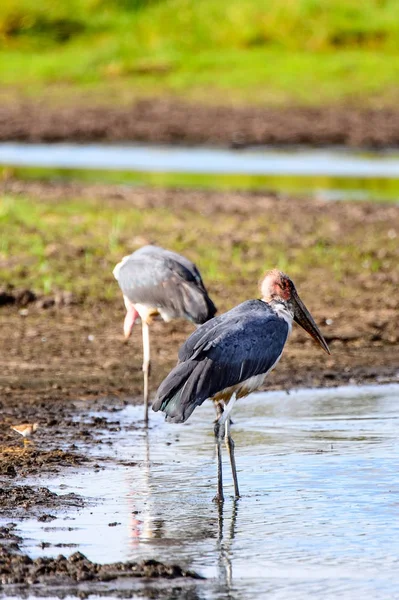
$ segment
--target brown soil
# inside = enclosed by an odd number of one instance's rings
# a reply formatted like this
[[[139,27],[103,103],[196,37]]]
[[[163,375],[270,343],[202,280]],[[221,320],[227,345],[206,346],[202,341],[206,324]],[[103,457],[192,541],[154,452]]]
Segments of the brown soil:
[[[15,446],[4,446],[0,455],[0,476],[15,477],[18,475],[38,475],[44,472],[55,472],[61,467],[72,466],[76,466],[86,462],[86,458],[78,454],[57,449],[46,451],[40,451],[35,448],[27,448]],[[5,431],[4,439],[9,437]],[[45,415],[41,415],[42,419],[47,417]]]
[[[391,109],[365,109],[341,106],[316,108],[274,108],[213,106],[184,103],[175,100],[149,99],[140,101],[129,107],[88,106],[84,103],[66,107],[51,107],[48,102],[23,102],[0,106],[0,140],[48,141],[136,141],[157,143],[230,145],[237,147],[262,144],[290,144],[339,145],[377,147],[395,146],[399,144],[399,111]]]
[[[67,585],[84,582],[106,582],[123,578],[159,578],[174,579],[184,577],[200,579],[199,575],[191,571],[185,570],[177,565],[167,565],[154,560],[147,560],[140,563],[130,562],[120,562],[109,564],[99,564],[91,562],[81,552],[76,552],[67,558],[61,555],[56,558],[39,558],[32,560],[29,556],[13,552],[3,547],[0,551],[0,584],[6,585],[15,584],[27,587],[33,584],[60,585]]]
[[[6,484],[0,491],[0,509],[2,518],[22,519],[27,517],[31,518],[36,517],[41,521],[45,522],[53,520],[54,517],[46,512],[62,509],[69,509],[82,507],[84,503],[82,498],[73,493],[61,495],[57,495],[44,487],[36,488],[24,485],[14,486],[10,484]]]

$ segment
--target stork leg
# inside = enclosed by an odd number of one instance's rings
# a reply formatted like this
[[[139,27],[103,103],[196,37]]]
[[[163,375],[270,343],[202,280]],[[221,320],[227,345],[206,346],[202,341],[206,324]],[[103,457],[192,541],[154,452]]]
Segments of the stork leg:
[[[233,394],[227,406],[224,410],[220,404],[217,405],[217,412],[221,414],[216,422],[214,429],[216,441],[216,447],[217,469],[218,482],[217,493],[213,500],[216,502],[224,502],[222,470],[222,445],[223,431],[226,426],[230,427],[230,413],[231,413],[236,401],[236,394]],[[234,450],[234,444],[232,454],[229,449],[229,452],[231,465],[232,467],[235,491],[235,497],[239,496],[237,476],[235,467]]]
[[[217,489],[217,493],[213,500],[218,503],[224,502],[223,488],[222,467],[222,437],[219,433],[224,430],[220,425],[220,420],[223,415],[223,411],[219,418],[215,423],[214,429],[216,444],[217,477],[218,479]]]
[[[145,426],[148,426],[148,418],[149,396],[149,385],[150,363],[150,346],[149,325],[144,319],[142,322],[142,329],[143,351],[143,362],[144,384],[144,416]]]
[[[235,499],[237,499],[240,497],[238,483],[234,450],[235,445],[230,433],[231,424],[231,420],[228,418],[225,423],[225,442],[229,455],[234,485]]]

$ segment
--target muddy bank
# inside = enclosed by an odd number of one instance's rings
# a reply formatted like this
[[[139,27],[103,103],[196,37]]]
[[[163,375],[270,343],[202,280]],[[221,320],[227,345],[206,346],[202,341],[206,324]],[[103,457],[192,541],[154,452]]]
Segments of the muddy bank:
[[[38,477],[58,473],[66,468],[78,468],[82,466],[96,470],[104,468],[99,462],[104,463],[105,459],[97,461],[95,449],[103,447],[110,443],[106,433],[118,430],[120,421],[111,418],[107,420],[97,417],[87,416],[87,411],[106,407],[111,413],[119,411],[126,404],[126,400],[108,399],[104,402],[93,397],[89,406],[76,401],[78,395],[75,388],[75,402],[65,400],[70,397],[65,388],[52,383],[50,393],[46,393],[43,387],[43,382],[34,382],[37,375],[33,373],[29,380],[17,386],[19,391],[12,385],[3,387],[0,399],[0,407],[2,418],[0,425],[0,484],[4,485],[0,493],[0,510],[5,512],[21,505],[36,503],[37,494],[31,498],[22,494],[31,494],[30,489],[17,488],[18,497],[14,499],[7,491],[12,482],[17,482],[26,477]],[[25,447],[21,436],[11,429],[12,425],[29,421],[38,422],[39,427],[31,443]],[[60,505],[66,500],[65,506],[69,506],[67,497],[63,496]],[[38,504],[42,504],[43,499],[39,494]],[[91,452],[85,452],[89,447]],[[45,505],[49,498],[45,498]]]
[[[19,519],[37,517],[41,522],[47,522],[56,518],[48,512],[62,509],[69,510],[76,508],[81,508],[84,504],[84,500],[75,493],[57,495],[44,487],[35,487],[24,485],[15,485],[5,483],[0,490],[0,512],[2,518]]]
[[[23,476],[40,474],[44,472],[57,472],[58,469],[68,466],[76,466],[86,462],[86,458],[76,453],[65,451],[57,448],[47,451],[16,446],[12,446],[4,449],[0,455],[0,476],[15,477],[19,475]],[[12,436],[4,435],[3,439],[12,439],[15,444],[16,439],[16,435]]]
[[[61,584],[66,585],[77,582],[84,582],[91,581],[106,582],[121,578],[160,578],[173,579],[184,577],[199,579],[199,575],[191,571],[182,569],[179,565],[166,565],[155,560],[148,560],[140,563],[132,562],[120,562],[109,564],[98,564],[92,562],[79,552],[74,553],[68,558],[62,555],[55,558],[38,558],[33,560],[26,555],[14,553],[3,548],[0,552],[0,583],[5,584],[17,584],[27,586],[34,584]]]
[[[15,523],[9,523],[5,526],[0,527],[0,548],[4,549],[5,548],[9,551],[14,552],[20,548],[19,544],[23,541],[23,538],[17,534],[17,527]]]
[[[51,142],[70,141],[98,142],[127,141],[176,144],[198,144],[240,147],[251,145],[276,144],[344,145],[355,147],[380,148],[399,145],[399,111],[391,109],[363,109],[343,106],[316,108],[277,108],[213,106],[160,99],[149,99],[140,101],[128,107],[98,106],[89,106],[85,103],[55,107],[45,102],[26,101],[3,105],[0,109],[0,140],[41,141]]]
[[[142,581],[145,586],[145,597],[158,598],[191,598],[189,583],[203,578],[197,573],[174,564],[167,564],[152,559],[139,562],[130,561],[107,564],[100,564],[90,561],[81,552],[76,552],[67,557],[61,554],[54,558],[41,557],[34,559],[9,547],[0,547],[0,590],[10,596],[20,597],[43,596],[59,597],[74,596],[83,598],[95,595],[129,598],[143,595],[143,588],[137,587]]]

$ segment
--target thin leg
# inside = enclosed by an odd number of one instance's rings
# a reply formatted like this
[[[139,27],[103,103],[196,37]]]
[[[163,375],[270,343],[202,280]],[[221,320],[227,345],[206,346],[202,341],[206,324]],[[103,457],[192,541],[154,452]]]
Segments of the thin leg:
[[[220,415],[217,421],[216,421],[214,429],[216,441],[217,473],[218,477],[218,484],[217,493],[214,499],[217,502],[224,502],[222,475],[222,452],[221,447],[224,427],[227,422],[230,424],[230,413],[231,413],[236,401],[236,395],[233,394],[226,408],[223,409],[222,405],[218,404],[216,408],[217,411]],[[236,485],[237,476],[235,472],[235,492],[237,497],[238,489],[238,485]],[[234,457],[234,451],[233,453],[233,459]]]
[[[225,423],[225,442],[229,455],[232,473],[233,478],[235,495],[235,499],[238,499],[240,497],[238,483],[234,450],[235,445],[230,433],[230,429],[231,425],[230,419],[228,418]]]
[[[224,411],[224,404],[221,402],[214,402],[214,405],[216,413],[216,421],[220,418]]]
[[[150,362],[150,343],[149,330],[149,326],[143,319],[142,324],[143,353],[143,361],[144,383],[144,417],[145,425],[148,426],[148,415],[149,393],[149,384]]]
[[[217,493],[213,500],[219,503],[223,503],[224,501],[223,489],[222,468],[222,447],[221,449],[222,442],[222,438],[220,433],[224,429],[220,427],[219,419],[215,424],[214,429],[216,444],[217,475],[218,479],[217,489]]]
[[[228,404],[227,405],[219,419],[219,423],[221,427],[223,427],[227,419],[229,418],[232,411],[237,400],[235,392],[231,397]]]
[[[135,322],[139,316],[139,314],[135,307],[125,295],[124,297],[124,301],[126,309],[126,313],[124,321],[124,335],[126,341],[130,336]]]

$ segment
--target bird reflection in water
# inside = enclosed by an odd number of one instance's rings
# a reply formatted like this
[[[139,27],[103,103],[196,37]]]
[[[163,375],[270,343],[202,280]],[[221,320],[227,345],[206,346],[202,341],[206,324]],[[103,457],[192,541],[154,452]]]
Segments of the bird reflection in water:
[[[233,591],[233,580],[232,565],[231,550],[232,542],[235,537],[238,512],[238,500],[234,500],[231,509],[231,516],[229,520],[225,518],[224,513],[229,511],[223,509],[223,503],[218,503],[218,539],[217,543],[218,551],[218,575],[220,591],[225,593],[227,599],[233,599],[232,593]]]
[[[152,494],[150,472],[150,452],[149,431],[147,428],[143,430],[145,455],[139,470],[129,471],[128,475],[130,492],[128,500],[129,510],[131,515],[129,532],[130,546],[133,549],[137,549],[142,541],[153,538],[162,537],[163,525],[163,521],[159,520],[154,522],[152,518]],[[142,500],[143,496],[145,500],[143,504]],[[144,505],[144,509],[140,508]]]
[[[152,554],[150,547],[159,552],[162,547],[156,540],[162,540],[166,543],[169,553],[176,540],[175,533],[177,525],[173,519],[170,523],[160,515],[160,507],[156,500],[157,484],[151,472],[149,429],[143,429],[142,434],[143,461],[139,465],[139,469],[129,470],[129,485],[130,491],[128,500],[130,516],[129,529],[129,544],[132,556],[136,559],[145,558],[146,551]],[[182,547],[187,546],[188,551],[187,558],[190,562],[190,547],[199,540],[213,540],[215,552],[216,581],[214,583],[218,591],[218,598],[225,600],[238,600],[237,592],[234,588],[233,581],[232,556],[232,544],[236,534],[239,500],[233,499],[231,505],[219,503],[214,505],[214,509],[208,511],[200,517],[196,513],[194,520],[180,521],[178,526]],[[202,587],[197,581],[184,590],[187,595],[177,596],[193,600],[199,600],[204,598]],[[193,569],[201,572],[201,560],[199,560]]]

